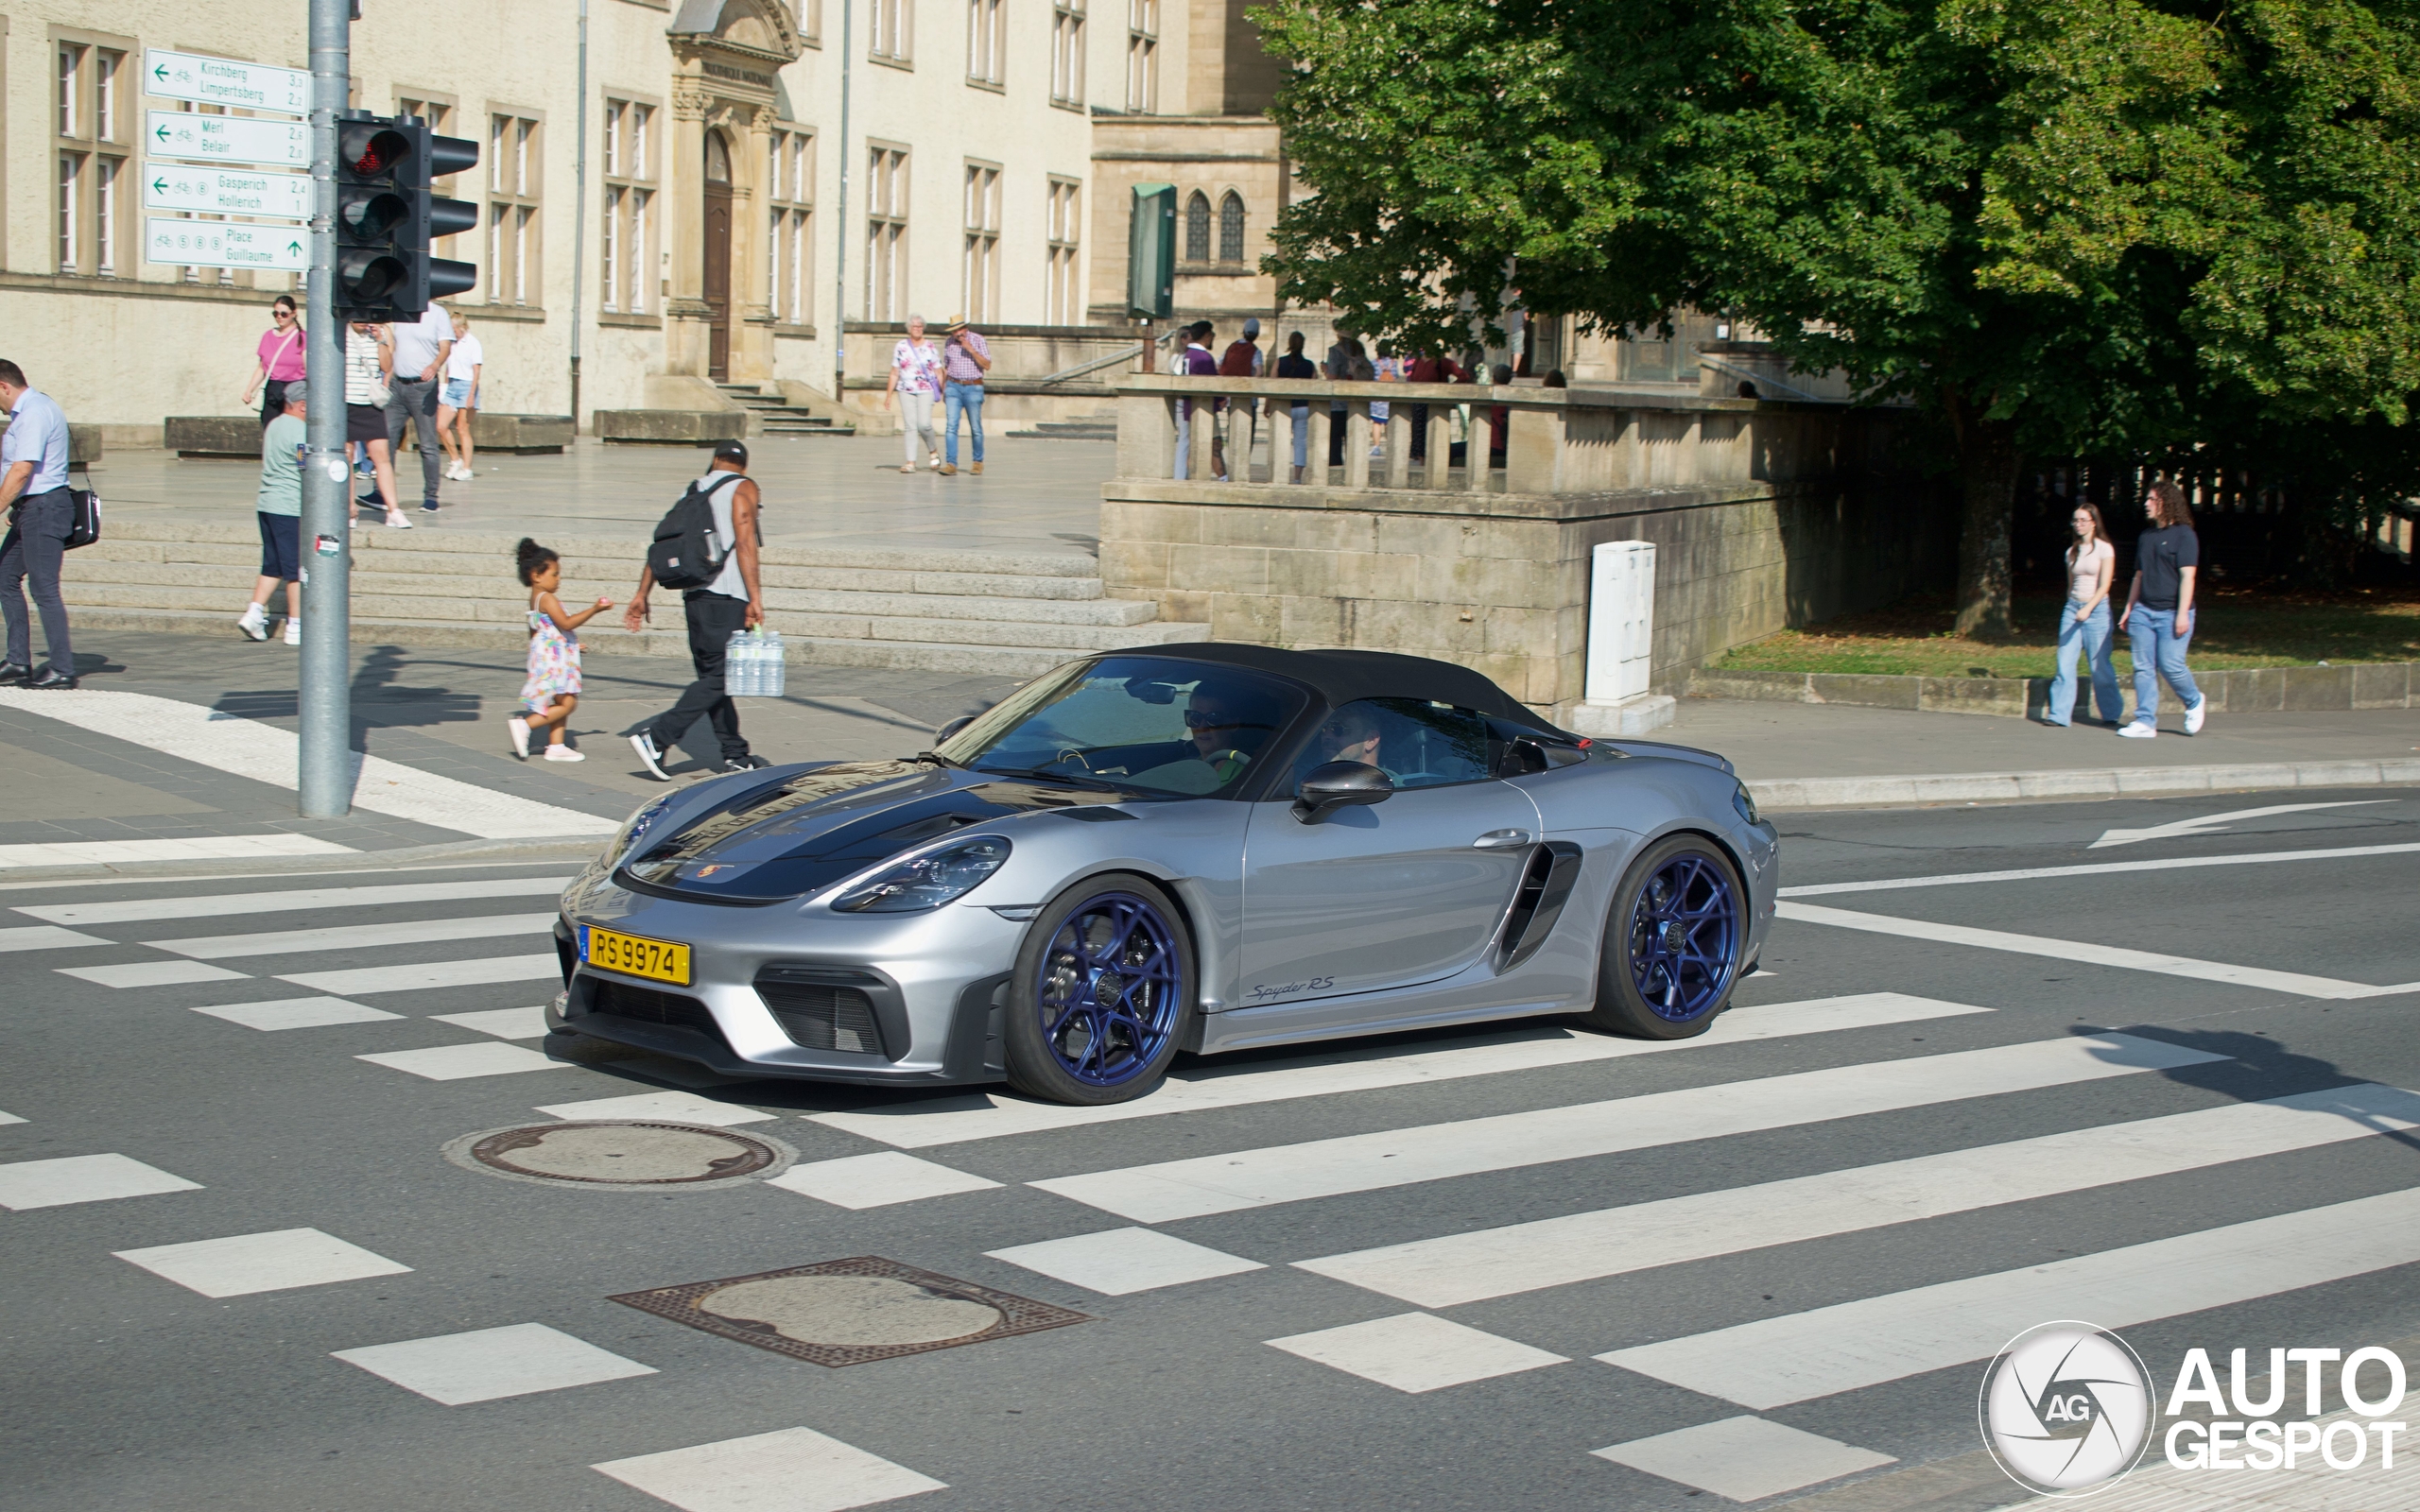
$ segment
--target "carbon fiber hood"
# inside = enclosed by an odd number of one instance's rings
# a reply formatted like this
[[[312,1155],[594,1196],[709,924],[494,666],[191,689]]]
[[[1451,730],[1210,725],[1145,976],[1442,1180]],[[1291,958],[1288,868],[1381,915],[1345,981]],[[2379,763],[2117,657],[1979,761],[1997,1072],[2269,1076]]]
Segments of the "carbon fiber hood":
[[[1036,812],[1074,810],[1121,802],[1124,795],[912,762],[884,761],[830,765],[753,785],[737,782],[731,797],[649,846],[621,869],[644,889],[708,902],[752,903],[798,898],[829,886],[875,863],[957,831]]]

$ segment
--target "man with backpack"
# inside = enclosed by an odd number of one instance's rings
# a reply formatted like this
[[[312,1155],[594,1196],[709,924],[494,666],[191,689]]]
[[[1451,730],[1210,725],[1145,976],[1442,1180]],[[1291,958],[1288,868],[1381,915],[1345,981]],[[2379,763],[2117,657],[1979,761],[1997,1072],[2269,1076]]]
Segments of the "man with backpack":
[[[0,399],[11,417],[5,437],[0,437],[0,507],[8,508],[9,526],[0,545],[0,615],[6,621],[6,663],[0,665],[0,684],[18,684],[36,689],[74,689],[77,685],[69,622],[60,585],[62,559],[75,527],[76,501],[68,484],[70,438],[63,413],[53,400],[31,387],[18,364],[0,358]],[[30,624],[23,589],[29,577],[46,644],[49,664],[36,677],[31,666]]]
[[[671,709],[629,739],[649,775],[660,781],[673,781],[663,760],[700,716],[708,719],[719,746],[721,770],[737,773],[772,765],[751,752],[739,730],[736,710],[724,686],[727,644],[734,632],[761,625],[764,605],[758,558],[760,489],[747,477],[748,449],[735,439],[716,446],[708,472],[693,482],[657,527],[640,580],[623,619],[627,629],[637,633],[648,618],[648,593],[657,584],[681,591],[689,644],[697,677]]]

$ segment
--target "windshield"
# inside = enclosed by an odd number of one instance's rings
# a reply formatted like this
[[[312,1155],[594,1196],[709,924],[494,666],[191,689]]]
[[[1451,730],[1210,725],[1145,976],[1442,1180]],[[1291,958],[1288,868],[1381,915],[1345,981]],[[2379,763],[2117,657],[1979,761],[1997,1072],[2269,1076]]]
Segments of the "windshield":
[[[1232,791],[1262,761],[1307,699],[1286,683],[1247,672],[1148,657],[1115,657],[1061,669],[1024,687],[936,748],[942,758],[976,770],[1096,780],[1158,795],[1218,796]]]

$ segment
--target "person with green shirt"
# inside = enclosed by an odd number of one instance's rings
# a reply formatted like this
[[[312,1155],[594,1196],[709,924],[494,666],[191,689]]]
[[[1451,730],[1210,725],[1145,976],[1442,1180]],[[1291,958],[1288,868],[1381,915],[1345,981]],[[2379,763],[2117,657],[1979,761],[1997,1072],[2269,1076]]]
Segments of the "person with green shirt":
[[[268,639],[268,600],[282,580],[285,586],[286,612],[284,640],[289,645],[301,644],[301,610],[299,526],[302,505],[301,455],[306,439],[307,383],[300,380],[285,384],[284,411],[269,421],[263,431],[261,481],[255,505],[262,546],[260,573],[251,603],[238,621],[239,632],[256,643]]]

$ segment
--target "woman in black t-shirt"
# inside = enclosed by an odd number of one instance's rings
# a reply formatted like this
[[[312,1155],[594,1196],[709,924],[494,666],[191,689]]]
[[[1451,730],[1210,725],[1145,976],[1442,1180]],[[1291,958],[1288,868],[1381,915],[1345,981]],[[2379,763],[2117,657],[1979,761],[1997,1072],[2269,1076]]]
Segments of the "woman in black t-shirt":
[[[2118,624],[2130,634],[2135,689],[2135,718],[2118,730],[2122,737],[2147,739],[2155,737],[2159,682],[2164,678],[2185,706],[2184,732],[2197,734],[2204,724],[2206,702],[2187,667],[2186,654],[2196,623],[2194,606],[2198,561],[2198,539],[2183,488],[2171,480],[2161,480],[2149,489],[2144,505],[2152,524],[2136,538],[2136,568],[2127,606]]]
[[[1320,370],[1304,353],[1305,333],[1296,331],[1289,334],[1286,352],[1277,359],[1273,373],[1276,378],[1293,380],[1317,380]],[[1291,483],[1302,484],[1307,463],[1309,405],[1307,401],[1294,401],[1290,405],[1292,440]]]

